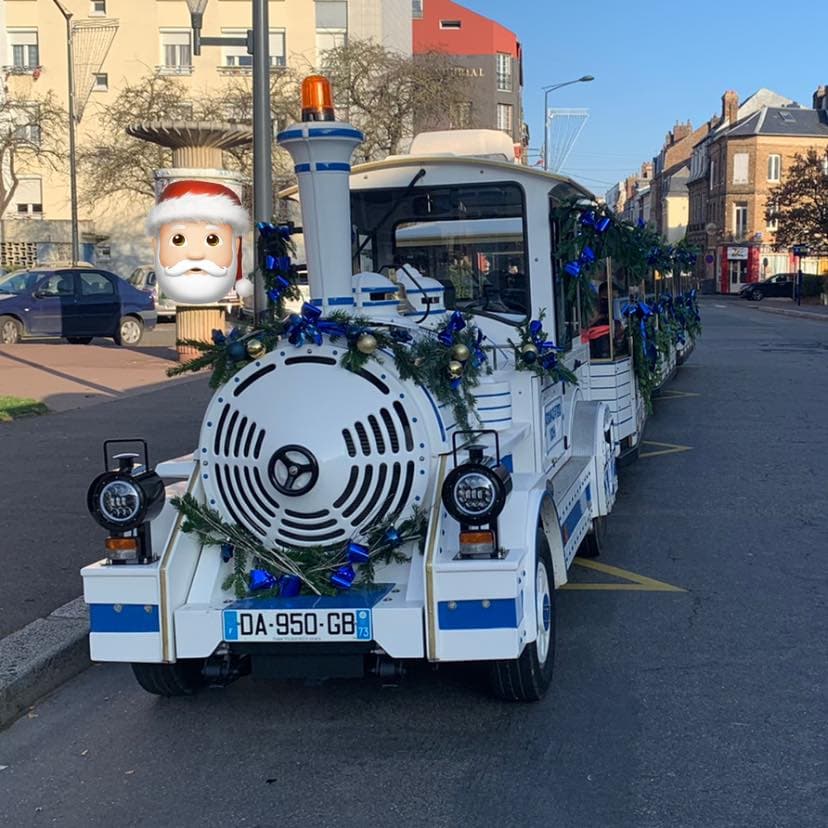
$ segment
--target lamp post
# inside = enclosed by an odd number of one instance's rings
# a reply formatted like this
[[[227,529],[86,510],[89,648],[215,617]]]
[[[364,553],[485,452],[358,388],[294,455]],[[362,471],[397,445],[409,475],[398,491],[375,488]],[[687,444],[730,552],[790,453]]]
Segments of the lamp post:
[[[548,97],[549,93],[563,87],[577,83],[594,81],[594,77],[590,75],[585,75],[580,78],[564,82],[557,83],[542,87],[544,94],[544,141],[543,164],[543,169],[548,171],[549,147],[549,136]]]
[[[793,254],[797,259],[798,264],[797,271],[797,277],[795,290],[797,305],[801,307],[801,300],[803,284],[802,257],[810,255],[809,246],[800,244],[801,245],[794,245],[792,249]]]
[[[201,55],[201,46],[244,46],[253,58],[253,171],[254,222],[271,222],[273,209],[272,170],[272,140],[273,134],[270,104],[270,72],[268,0],[252,0],[252,29],[247,30],[246,37],[202,37],[201,32],[204,13],[208,0],[187,0],[193,32],[193,55]],[[253,313],[255,320],[266,306],[262,276],[257,270],[254,275]]]
[[[67,48],[68,100],[69,135],[70,200],[71,220],[71,265],[76,265],[79,258],[77,182],[76,147],[75,93],[74,88],[74,61],[71,20],[72,15],[59,0],[53,0],[63,16],[66,24]]]

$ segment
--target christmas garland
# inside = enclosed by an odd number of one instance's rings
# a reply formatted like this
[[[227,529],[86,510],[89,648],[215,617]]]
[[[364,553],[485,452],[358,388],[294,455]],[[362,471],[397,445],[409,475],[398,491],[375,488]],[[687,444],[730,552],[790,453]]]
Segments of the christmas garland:
[[[225,563],[232,561],[232,571],[222,583],[222,590],[233,590],[238,599],[248,596],[262,598],[279,596],[289,597],[305,592],[320,595],[333,595],[354,585],[374,583],[376,563],[406,562],[410,557],[401,550],[404,545],[416,540],[422,554],[428,519],[422,509],[415,507],[408,518],[396,524],[395,515],[379,520],[343,545],[302,547],[267,547],[244,527],[228,523],[214,510],[200,503],[189,493],[170,502],[184,517],[182,532],[195,534],[204,547],[216,547]]]
[[[546,310],[542,309],[537,320],[527,320],[517,327],[520,334],[520,342],[509,341],[514,353],[514,360],[517,370],[531,370],[543,380],[550,380],[554,383],[558,382],[578,384],[577,376],[557,359],[557,354],[564,350],[555,345],[553,341],[547,340],[547,335],[542,326]]]

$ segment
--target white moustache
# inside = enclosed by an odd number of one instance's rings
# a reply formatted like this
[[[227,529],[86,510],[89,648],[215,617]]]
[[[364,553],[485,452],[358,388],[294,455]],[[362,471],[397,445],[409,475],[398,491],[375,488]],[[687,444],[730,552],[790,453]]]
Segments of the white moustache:
[[[167,276],[176,277],[193,270],[200,270],[210,276],[221,277],[227,274],[229,268],[224,266],[219,265],[208,259],[201,259],[195,260],[185,259],[173,265],[163,268]]]

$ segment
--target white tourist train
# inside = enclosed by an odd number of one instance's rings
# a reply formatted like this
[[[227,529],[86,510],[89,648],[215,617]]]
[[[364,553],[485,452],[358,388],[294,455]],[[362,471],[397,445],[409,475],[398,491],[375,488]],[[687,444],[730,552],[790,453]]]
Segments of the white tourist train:
[[[101,475],[90,488],[89,509],[109,531],[106,558],[82,570],[91,623],[90,652],[95,661],[130,662],[143,688],[162,695],[189,694],[206,682],[226,682],[247,670],[273,677],[361,676],[366,667],[392,671],[407,660],[489,663],[493,691],[504,700],[537,700],[551,682],[555,640],[555,590],[567,583],[574,555],[598,553],[603,521],[612,509],[617,492],[616,457],[638,446],[646,417],[625,333],[613,329],[622,323],[621,302],[608,279],[608,335],[593,337],[566,289],[556,252],[554,208],[577,198],[591,203],[593,196],[568,179],[515,164],[511,142],[501,133],[486,131],[427,134],[416,138],[409,154],[350,168],[350,159],[361,133],[344,122],[309,120],[286,129],[277,138],[295,161],[301,210],[311,301],[324,318],[343,309],[387,330],[433,339],[457,310],[482,332],[487,368],[474,388],[473,431],[462,430],[454,409],[425,386],[402,377],[391,355],[379,349],[358,372],[342,368],[343,340],[326,334],[297,344],[285,340],[248,362],[217,390],[205,413],[193,455],[149,467],[121,456],[119,470]],[[419,514],[423,532],[396,545],[394,556],[372,562],[373,582],[346,584],[334,594],[236,595],[228,586],[238,560],[185,529],[183,516],[170,502],[185,493],[272,549],[349,546],[389,516],[401,521]],[[516,365],[517,326],[544,309],[543,326],[578,383],[554,381]]]

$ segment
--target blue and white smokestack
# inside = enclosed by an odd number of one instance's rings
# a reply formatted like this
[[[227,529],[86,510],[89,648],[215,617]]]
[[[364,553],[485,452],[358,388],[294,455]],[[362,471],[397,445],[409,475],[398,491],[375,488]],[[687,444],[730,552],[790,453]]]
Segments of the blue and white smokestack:
[[[278,143],[289,152],[293,160],[298,180],[311,302],[322,307],[324,314],[336,310],[350,310],[354,304],[352,285],[352,230],[349,193],[350,160],[354,150],[364,139],[363,134],[350,124],[335,121],[328,80],[319,76],[311,76],[303,81],[302,92],[303,102],[302,123],[293,125],[276,135]]]

